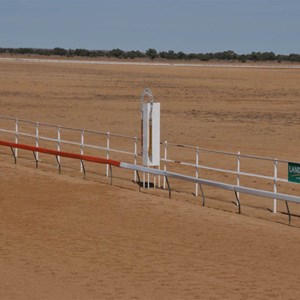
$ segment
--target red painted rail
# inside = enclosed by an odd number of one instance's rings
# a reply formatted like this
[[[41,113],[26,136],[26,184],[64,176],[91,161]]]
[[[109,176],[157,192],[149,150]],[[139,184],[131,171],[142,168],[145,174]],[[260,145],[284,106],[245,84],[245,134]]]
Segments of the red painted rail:
[[[77,154],[55,150],[44,148],[26,145],[24,144],[19,144],[0,140],[0,145],[5,146],[12,148],[16,148],[26,150],[53,155],[57,156],[70,158],[97,163],[104,164],[108,164],[113,166],[120,167],[120,162],[115,160],[108,159],[92,156]]]

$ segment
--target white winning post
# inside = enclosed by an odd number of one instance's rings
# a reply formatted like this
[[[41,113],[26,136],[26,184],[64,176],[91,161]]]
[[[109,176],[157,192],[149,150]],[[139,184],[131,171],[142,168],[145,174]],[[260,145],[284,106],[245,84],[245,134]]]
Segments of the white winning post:
[[[141,117],[141,148],[143,161],[143,165],[147,167],[160,167],[160,103],[154,103],[154,99],[151,91],[149,88],[145,88],[141,95],[140,107]],[[144,102],[145,95],[149,97],[149,102]],[[150,180],[148,175],[148,189]]]
[[[143,162],[144,166],[160,166],[160,103],[144,103],[143,106]]]
[[[160,166],[160,103],[154,103],[154,99],[151,91],[149,88],[145,88],[141,96],[141,145],[143,161],[143,166]],[[144,102],[144,97],[147,95],[150,101],[147,103]]]

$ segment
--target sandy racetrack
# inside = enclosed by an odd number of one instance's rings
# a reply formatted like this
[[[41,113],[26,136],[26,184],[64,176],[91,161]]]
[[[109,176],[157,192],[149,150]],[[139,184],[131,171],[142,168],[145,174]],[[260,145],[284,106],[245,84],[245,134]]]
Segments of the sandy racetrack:
[[[0,264],[3,275],[0,280],[0,299],[238,299],[299,299],[300,293],[299,217],[294,217],[294,227],[286,226],[286,215],[274,215],[265,210],[247,207],[241,216],[222,202],[223,191],[216,191],[209,207],[200,207],[190,202],[185,194],[177,194],[171,201],[162,193],[140,192],[131,182],[109,185],[103,180],[82,180],[76,172],[58,174],[47,165],[34,170],[34,164],[23,159],[15,166],[7,151],[0,149],[1,178],[0,233]],[[300,70],[175,68],[165,67],[57,65],[1,62],[0,67],[1,84],[0,88],[1,114],[36,121],[133,135],[138,135],[139,115],[138,108],[139,94],[145,86],[151,87],[157,100],[162,102],[162,139],[221,150],[240,151],[252,154],[299,160],[299,120]]]

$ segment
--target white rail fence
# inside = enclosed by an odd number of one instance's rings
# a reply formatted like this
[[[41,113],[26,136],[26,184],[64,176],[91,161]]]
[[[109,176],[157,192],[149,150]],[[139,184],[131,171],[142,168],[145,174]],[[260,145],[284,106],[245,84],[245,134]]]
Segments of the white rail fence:
[[[254,185],[256,186],[258,181],[267,182],[268,188],[263,188],[268,192],[279,193],[280,184],[286,184],[285,191],[291,193],[294,189],[295,184],[288,181],[287,176],[287,166],[290,161],[250,155],[244,155],[239,152],[235,153],[212,150],[180,144],[169,143],[165,141],[161,143],[161,168],[165,171],[171,170],[181,174],[185,173],[189,176],[196,178],[207,179],[213,178],[220,182],[250,188]],[[124,162],[136,165],[141,164],[141,160],[139,138],[105,132],[78,129],[35,122],[7,117],[0,116],[0,129],[1,137],[22,144],[22,140],[26,138],[34,139],[35,144],[38,148],[41,143],[47,142],[58,151],[69,146],[74,146],[78,153],[84,155],[88,151],[101,151],[101,155],[105,154],[107,159],[118,159]],[[198,197],[199,191],[202,187],[199,183],[195,183],[193,194]],[[157,181],[155,175],[153,175],[154,187],[161,187],[160,175]],[[277,209],[277,200],[274,196],[273,205],[273,212],[276,213]],[[137,171],[133,171],[133,181],[137,182]],[[163,179],[162,189],[166,189],[166,176]],[[108,164],[104,175],[108,176],[109,172]],[[143,186],[146,187],[145,172],[143,178]],[[148,189],[150,185],[150,176],[148,172]],[[111,146],[113,138],[115,146]],[[15,150],[16,157],[18,155],[17,148]],[[80,171],[84,167],[80,164]],[[237,197],[240,197],[239,192],[237,192]],[[182,156],[186,160],[181,160]],[[37,159],[39,159],[37,152]]]
[[[241,154],[241,152],[234,153],[230,152],[219,151],[179,144],[170,143],[166,141],[162,143],[163,147],[163,157],[161,160],[165,172],[169,163],[189,167],[194,169],[195,178],[200,178],[200,172],[201,174],[201,178],[208,176],[202,171],[212,171],[214,175],[218,174],[231,175],[231,184],[238,186],[240,186],[242,182],[244,187],[252,183],[246,178],[252,178],[253,186],[260,180],[269,182],[267,184],[268,186],[272,184],[271,191],[277,193],[281,182],[287,185],[286,190],[291,191],[295,189],[295,182],[289,182],[287,178],[289,162],[297,163],[297,162],[258,156]],[[194,152],[194,162],[181,161],[177,159],[171,159],[169,153],[171,148],[175,148],[174,153],[177,153],[180,148],[188,149],[191,153]],[[211,157],[216,156],[222,161],[227,162],[229,157],[231,162],[230,167],[222,167],[209,166],[207,162],[200,162],[204,160],[201,157],[209,154]],[[274,197],[273,204],[273,212],[276,213],[277,209],[277,199]],[[199,196],[199,185],[195,183],[195,196]],[[245,172],[242,168],[242,161],[245,161]],[[166,188],[166,183],[164,179],[163,187]],[[217,159],[210,159],[217,163]],[[247,169],[253,169],[253,171],[247,171]],[[237,197],[240,197],[239,192]]]
[[[38,147],[44,142],[49,142],[51,143],[50,147],[54,148],[59,151],[64,150],[69,146],[74,146],[76,151],[83,155],[88,151],[93,150],[99,150],[98,156],[100,154],[108,159],[114,154],[126,156],[125,161],[137,164],[139,155],[138,152],[138,138],[115,134],[108,132],[102,132],[72,128],[58,125],[54,125],[0,116],[0,121],[7,121],[5,129],[1,123],[0,133],[10,134],[6,138],[13,139],[16,144],[21,143],[26,138],[34,139],[35,146]],[[117,139],[128,142],[132,145],[132,151],[128,150],[113,148],[111,146],[111,139]],[[109,172],[109,165],[107,165],[105,175],[108,176]],[[18,158],[18,149],[15,149],[15,154]],[[80,171],[83,171],[83,167],[80,163]],[[136,172],[134,172],[134,181],[136,181]],[[36,153],[37,161],[39,158],[39,153]]]

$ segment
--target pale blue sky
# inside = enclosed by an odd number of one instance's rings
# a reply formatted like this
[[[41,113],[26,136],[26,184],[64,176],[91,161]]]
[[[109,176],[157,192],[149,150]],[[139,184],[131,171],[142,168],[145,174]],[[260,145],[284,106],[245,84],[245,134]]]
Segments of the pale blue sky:
[[[120,48],[124,50],[139,50],[144,51],[149,48],[154,48],[160,51],[169,50],[200,53],[233,50],[239,53],[250,53],[254,51],[272,51],[278,54],[300,53],[300,0],[149,0],[10,0],[0,0],[0,47],[26,47],[47,48],[62,47],[67,49],[71,48],[104,49]]]

